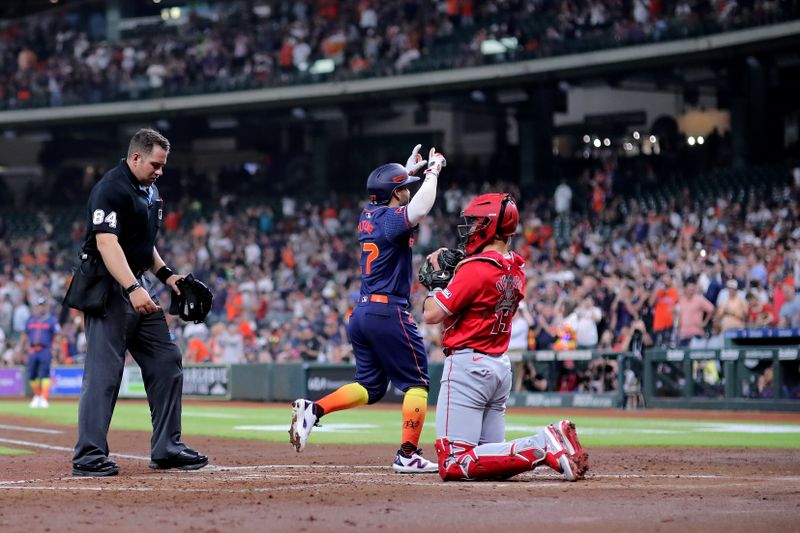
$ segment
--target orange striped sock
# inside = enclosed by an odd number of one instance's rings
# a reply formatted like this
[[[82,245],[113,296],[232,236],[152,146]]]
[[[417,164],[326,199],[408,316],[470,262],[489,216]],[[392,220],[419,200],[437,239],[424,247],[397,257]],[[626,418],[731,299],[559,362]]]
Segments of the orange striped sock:
[[[402,444],[401,449],[407,454],[413,453],[418,447],[420,437],[423,427],[427,409],[428,392],[425,388],[419,387],[412,387],[407,390],[404,397],[402,408],[403,425],[402,428]]]
[[[40,382],[37,378],[37,380],[31,380],[30,382],[31,388],[34,394],[34,396],[40,396],[41,392],[41,389]]]
[[[48,398],[51,382],[52,381],[48,378],[42,378],[41,381],[41,395],[42,399],[47,400]]]
[[[350,383],[339,388],[316,402],[319,407],[322,408],[324,414],[356,407],[368,403],[368,392],[363,386],[358,383]]]

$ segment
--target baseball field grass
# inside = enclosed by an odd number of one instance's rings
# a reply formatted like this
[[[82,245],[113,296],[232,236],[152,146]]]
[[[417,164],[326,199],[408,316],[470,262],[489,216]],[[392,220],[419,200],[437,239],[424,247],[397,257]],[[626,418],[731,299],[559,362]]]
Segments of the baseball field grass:
[[[35,452],[15,448],[11,448],[0,446],[0,455],[17,455],[30,454]]]
[[[800,423],[773,423],[760,421],[758,412],[747,418],[733,421],[714,417],[707,412],[699,413],[697,419],[673,419],[650,415],[645,410],[635,417],[627,418],[598,415],[587,412],[571,417],[578,427],[582,442],[589,446],[682,446],[715,447],[800,448]],[[290,420],[289,403],[284,407],[255,403],[251,405],[195,403],[186,400],[183,412],[183,434],[283,442],[288,440],[287,431]],[[322,419],[322,426],[313,430],[312,441],[321,444],[395,444],[400,439],[399,406],[369,406],[331,414]],[[25,418],[74,427],[77,421],[77,401],[55,399],[48,409],[30,409],[27,400],[0,401],[0,420],[7,416],[13,416],[15,425]],[[148,405],[142,401],[121,401],[117,404],[111,428],[126,430],[151,430]],[[507,416],[507,439],[530,435],[559,417],[557,413],[540,415],[519,414],[512,411]],[[421,443],[434,443],[435,408],[430,407]],[[0,454],[20,452],[15,449],[0,449]]]

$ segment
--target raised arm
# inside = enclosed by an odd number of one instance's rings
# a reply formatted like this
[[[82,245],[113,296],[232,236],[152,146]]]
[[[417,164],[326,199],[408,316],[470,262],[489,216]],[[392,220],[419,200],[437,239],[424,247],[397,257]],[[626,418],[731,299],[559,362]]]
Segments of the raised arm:
[[[407,210],[409,222],[412,227],[417,225],[431,210],[436,198],[438,182],[438,176],[444,166],[446,166],[446,161],[444,155],[435,151],[435,148],[431,148],[425,173],[424,181],[417,192],[410,201]]]

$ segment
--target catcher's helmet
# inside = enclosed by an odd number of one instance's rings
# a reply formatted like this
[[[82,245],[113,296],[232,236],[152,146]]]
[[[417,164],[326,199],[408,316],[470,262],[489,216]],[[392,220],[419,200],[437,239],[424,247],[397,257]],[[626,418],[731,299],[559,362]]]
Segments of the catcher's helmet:
[[[473,255],[496,237],[508,237],[515,234],[519,220],[519,215],[517,207],[513,199],[509,194],[501,193],[487,193],[474,198],[463,210],[464,224],[458,226],[460,245],[465,251],[467,255]]]
[[[373,170],[368,177],[367,182],[367,191],[370,196],[370,202],[377,204],[383,204],[388,203],[391,199],[392,195],[396,189],[418,181],[420,178],[416,176],[410,176],[403,165],[395,163],[389,163],[380,166]]]

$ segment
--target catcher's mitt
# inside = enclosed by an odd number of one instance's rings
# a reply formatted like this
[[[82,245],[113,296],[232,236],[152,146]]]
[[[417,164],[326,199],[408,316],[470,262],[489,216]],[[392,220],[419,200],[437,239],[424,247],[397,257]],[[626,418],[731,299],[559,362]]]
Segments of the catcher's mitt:
[[[170,314],[179,315],[183,320],[198,323],[202,323],[211,309],[213,295],[209,288],[202,282],[195,278],[192,274],[189,274],[176,282],[176,283],[182,294],[178,295],[173,291],[170,308]]]
[[[432,262],[427,259],[420,269],[418,279],[429,291],[437,288],[442,289],[446,287],[452,278],[457,265],[461,260],[465,258],[465,254],[459,249],[443,249],[438,258],[440,268],[436,270]]]

